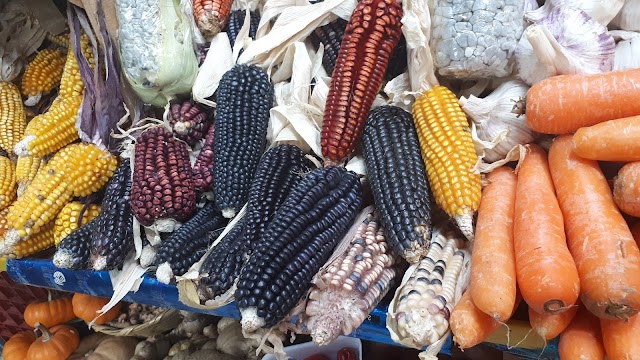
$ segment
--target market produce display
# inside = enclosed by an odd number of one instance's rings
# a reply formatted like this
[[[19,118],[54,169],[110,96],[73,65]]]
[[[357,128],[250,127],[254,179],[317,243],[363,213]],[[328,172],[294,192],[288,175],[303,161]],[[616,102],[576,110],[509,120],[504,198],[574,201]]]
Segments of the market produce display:
[[[113,299],[78,294],[29,305],[23,318],[36,331],[17,334],[4,346],[5,359],[258,359],[267,352],[282,360],[288,332],[309,335],[317,345],[327,345],[360,327],[378,304],[387,309],[385,323],[393,342],[423,351],[420,358],[433,360],[449,338],[462,350],[478,345],[509,323],[520,305],[535,337],[558,342],[560,359],[630,359],[640,350],[640,75],[637,1],[539,0],[464,1],[366,0],[210,0],[141,2],[125,0],[82,6],[82,1],[67,4],[65,31],[44,30],[27,7],[14,0],[0,3],[0,113],[0,258],[49,257],[58,269],[101,271],[113,281]],[[121,301],[143,275],[178,289],[179,302],[196,310],[213,310],[233,303],[238,321]],[[109,335],[80,338],[74,320]],[[353,349],[342,349],[337,358],[355,360]],[[6,32],[21,33],[19,45]]]

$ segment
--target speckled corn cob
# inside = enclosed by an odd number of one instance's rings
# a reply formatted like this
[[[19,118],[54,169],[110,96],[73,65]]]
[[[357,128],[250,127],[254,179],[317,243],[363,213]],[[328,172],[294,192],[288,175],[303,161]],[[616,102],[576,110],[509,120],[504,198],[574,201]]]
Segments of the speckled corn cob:
[[[420,263],[409,268],[411,272],[410,278],[396,290],[394,298],[394,307],[389,309],[387,317],[387,327],[393,328],[392,337],[394,341],[420,348],[434,343],[447,333],[449,326],[449,317],[454,305],[454,297],[455,291],[461,271],[466,271],[469,266],[470,255],[468,251],[461,248],[463,241],[457,238],[450,232],[443,233],[435,231],[428,254]]]
[[[290,312],[309,288],[311,279],[330,257],[336,245],[348,230],[359,210],[362,200],[362,191],[360,182],[356,174],[339,167],[329,167],[314,170],[305,176],[291,191],[267,228],[260,237],[257,247],[244,267],[238,280],[235,298],[242,317],[241,322],[244,331],[252,332],[262,327],[268,328],[278,323]]]
[[[198,192],[208,192],[213,190],[213,184],[214,176],[213,172],[214,166],[214,147],[215,127],[211,125],[206,135],[204,143],[197,157],[192,170],[193,174],[195,187]]]
[[[23,195],[16,200],[10,208],[8,216],[10,227],[5,237],[5,245],[12,246],[31,235],[37,234],[46,223],[53,222],[60,211],[74,196],[78,197],[87,196],[97,191],[105,185],[113,173],[117,163],[115,157],[101,150],[93,144],[71,144],[58,152],[36,176]]]
[[[469,125],[455,95],[448,88],[441,86],[435,86],[418,97],[413,106],[413,117],[429,179],[430,186],[436,202],[450,217],[454,218],[464,235],[469,239],[473,240],[473,215],[479,206],[481,195],[481,175],[473,170],[478,160],[472,139]]]
[[[175,139],[171,133],[163,126],[157,126],[143,132],[136,141],[135,150],[135,162],[132,187],[131,188],[131,207],[135,216],[142,225],[150,226],[158,220],[171,219],[181,222],[189,219],[194,213],[196,209],[196,196],[187,145]]]
[[[322,153],[327,164],[337,164],[346,159],[353,151],[361,136],[368,113],[381,86],[389,60],[401,35],[401,19],[403,15],[402,4],[393,0],[361,0],[356,6],[347,26],[332,76],[324,112],[321,136]]]
[[[253,178],[261,156],[266,149],[266,139],[270,110],[273,105],[274,88],[267,74],[261,69],[254,65],[241,65],[235,66],[223,75],[218,89],[217,106],[215,118],[214,161],[214,185],[215,201],[225,217],[232,218],[242,207],[248,199],[248,195]]]
[[[56,88],[60,83],[62,76],[65,63],[65,56],[60,50],[54,49],[44,49],[36,55],[34,59],[29,64],[26,69],[22,79],[22,88],[21,86],[22,95],[26,97],[25,104],[28,106],[33,106],[37,104],[43,94],[48,93]]]
[[[212,37],[216,35],[225,27],[229,17],[233,0],[193,0],[193,11],[197,26],[204,36],[208,37]]]
[[[80,227],[86,224],[100,214],[100,205],[94,204],[86,205],[78,201],[73,201],[64,206],[58,215],[55,220],[54,234],[55,246],[59,245],[61,241],[71,233]],[[86,206],[86,209],[83,211]]]
[[[411,264],[419,262],[427,253],[431,236],[431,198],[427,176],[411,114],[397,107],[391,106],[383,106],[371,111],[366,123],[362,141],[367,173],[375,202],[381,217],[386,239],[396,254],[403,257]]]
[[[0,155],[0,210],[7,208],[16,197],[15,164],[8,158]]]
[[[187,100],[181,103],[175,103],[171,104],[168,116],[168,119],[171,125],[175,137],[184,141],[192,147],[205,136],[211,124],[207,116],[200,107],[200,106]]]
[[[24,135],[25,129],[27,125],[26,118],[26,114],[18,87],[10,82],[0,81],[0,147],[12,155],[15,145],[21,140]]]
[[[22,195],[28,186],[35,177],[40,169],[44,167],[45,163],[44,158],[35,157],[27,155],[23,157],[18,157],[16,167],[16,182],[18,187],[17,191],[17,195],[20,196]]]
[[[54,231],[54,223],[52,221],[43,226],[39,232],[25,240],[21,241],[16,244],[13,252],[4,254],[7,258],[15,258],[19,259],[39,252],[54,246],[54,239],[53,235]]]
[[[394,258],[384,238],[384,232],[377,217],[372,210],[364,209],[368,214],[362,221],[353,225],[357,229],[351,240],[348,248],[343,255],[334,260],[313,287],[305,311],[307,318],[305,322],[315,343],[321,346],[329,344],[342,334],[347,335],[360,326],[368,315],[389,290],[397,273]]]

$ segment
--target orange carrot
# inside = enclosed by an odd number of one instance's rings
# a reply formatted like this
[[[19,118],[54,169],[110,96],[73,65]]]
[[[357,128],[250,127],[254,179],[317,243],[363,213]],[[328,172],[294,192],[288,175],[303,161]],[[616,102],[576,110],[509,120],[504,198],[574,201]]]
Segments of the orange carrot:
[[[573,137],[574,145],[574,152],[578,155],[588,159],[606,161],[640,161],[640,115],[631,117],[607,121],[588,127],[584,127],[577,130]]]
[[[580,277],[581,299],[589,311],[602,318],[628,318],[637,313],[640,308],[640,252],[624,219],[615,205],[610,188],[596,161],[581,158],[574,154],[571,135],[557,137],[550,149],[549,158],[550,168],[558,199],[563,215],[569,248],[577,266]]]
[[[605,352],[602,340],[600,325],[598,318],[585,309],[581,304],[576,315],[570,324],[561,334],[558,347],[560,360],[603,360],[605,356]]]
[[[536,313],[530,306],[528,311],[530,324],[535,332],[544,339],[549,340],[554,338],[564,331],[575,316],[578,309],[578,306],[573,306],[563,312],[559,313]]]
[[[453,341],[457,343],[460,349],[466,349],[476,345],[484,341],[499,328],[502,324],[476,307],[471,297],[470,291],[467,290],[455,306],[451,313],[449,321],[453,337]],[[515,312],[522,299],[518,293],[516,297],[516,301],[511,313]]]
[[[511,168],[501,167],[491,172],[487,178],[489,184],[484,187],[478,213],[478,217],[471,261],[470,293],[474,304],[482,311],[499,321],[503,322],[510,317],[515,304],[516,294],[516,273],[513,243],[513,219],[515,199],[516,182],[517,178]]]
[[[629,69],[620,71],[595,74],[560,75],[545,79],[533,85],[528,92],[526,99],[526,122],[529,127],[538,132],[550,134],[565,134],[573,132],[582,127],[594,125],[605,121],[633,116],[640,115],[640,69]]]
[[[514,224],[514,243],[517,279],[524,301],[537,313],[556,313],[564,311],[577,302],[580,289],[580,282],[576,265],[568,249],[564,229],[563,216],[557,201],[545,151],[537,145],[530,145],[526,155],[518,170]]]
[[[604,346],[607,356],[611,360],[632,360],[640,358],[640,316],[635,315],[626,321],[615,319],[600,319],[601,328]]]
[[[614,188],[613,192],[615,202],[621,211],[635,217],[640,217],[640,162],[626,164],[620,171],[614,181]]]

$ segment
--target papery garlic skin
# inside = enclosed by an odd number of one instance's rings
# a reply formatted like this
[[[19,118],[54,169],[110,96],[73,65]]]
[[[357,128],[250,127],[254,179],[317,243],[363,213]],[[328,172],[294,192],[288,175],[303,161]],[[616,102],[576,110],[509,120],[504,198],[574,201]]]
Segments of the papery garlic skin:
[[[634,68],[640,68],[640,37],[636,37],[627,40],[621,41],[616,45],[615,54],[614,70],[618,70]]]
[[[571,8],[581,10],[598,22],[604,26],[608,25],[616,16],[625,3],[625,0],[546,0],[546,2],[538,9],[525,13],[525,19],[531,22],[536,22],[549,15],[552,10],[556,8]]]
[[[580,10],[569,8],[555,8],[545,17],[527,28],[517,47],[516,52],[517,73],[520,78],[530,85],[549,77],[562,74],[572,74],[583,73],[590,74],[611,71],[614,63],[615,47],[614,39],[608,32],[607,28],[600,24],[584,12]]]
[[[512,111],[517,101],[526,96],[529,86],[520,80],[511,80],[501,85],[485,98],[480,98],[473,96],[460,98],[459,102],[463,110],[475,125],[477,136],[480,141],[475,141],[476,149],[481,155],[484,151],[484,161],[493,162],[504,159],[512,148],[533,142],[539,135],[526,125],[526,115],[518,115]]]
[[[610,23],[611,28],[634,31],[640,31],[640,0],[626,0],[623,6],[614,19]]]

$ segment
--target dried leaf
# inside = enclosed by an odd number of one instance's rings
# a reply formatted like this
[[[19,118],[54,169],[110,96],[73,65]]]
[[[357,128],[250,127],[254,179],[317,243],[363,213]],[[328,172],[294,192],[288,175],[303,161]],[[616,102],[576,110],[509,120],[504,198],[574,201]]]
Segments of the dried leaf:
[[[212,40],[211,45],[204,62],[198,71],[192,90],[193,99],[197,102],[212,107],[216,106],[215,102],[208,99],[217,90],[220,80],[225,73],[233,67],[233,56],[231,46],[226,33],[222,32],[215,36]]]

